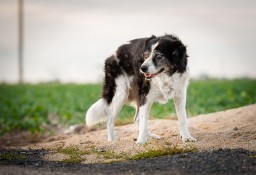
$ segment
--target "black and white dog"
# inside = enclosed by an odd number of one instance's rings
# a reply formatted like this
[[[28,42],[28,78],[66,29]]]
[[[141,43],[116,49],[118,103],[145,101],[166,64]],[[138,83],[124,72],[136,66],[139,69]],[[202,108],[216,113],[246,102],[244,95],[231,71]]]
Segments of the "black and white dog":
[[[148,136],[158,139],[161,138],[157,135],[153,134],[148,131],[147,122],[152,104],[153,102],[166,103],[168,100],[173,98],[179,122],[180,136],[184,142],[191,141],[193,142],[197,140],[191,136],[187,128],[186,103],[186,92],[189,78],[189,74],[187,66],[187,57],[186,48],[178,38],[172,35],[165,35],[160,37],[152,36],[148,38],[142,38],[133,40],[119,47],[115,54],[106,59],[105,64],[105,75],[102,98],[92,105],[87,112],[86,117],[86,123],[89,127],[103,121],[107,121],[108,140],[113,142],[114,138],[114,125],[115,119],[122,107],[127,102],[131,102],[136,109],[135,120],[138,124],[139,128],[139,135],[136,143],[142,144],[146,142]]]

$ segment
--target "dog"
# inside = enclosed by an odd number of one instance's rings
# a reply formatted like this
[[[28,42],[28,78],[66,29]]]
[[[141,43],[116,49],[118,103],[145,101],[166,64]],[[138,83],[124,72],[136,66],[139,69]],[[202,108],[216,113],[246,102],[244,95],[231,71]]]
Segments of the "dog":
[[[187,127],[186,104],[186,94],[189,78],[189,71],[187,65],[187,54],[186,47],[179,38],[173,35],[166,35],[157,37],[153,35],[151,37],[145,38],[134,39],[125,44],[121,45],[114,54],[105,60],[105,76],[104,80],[102,98],[92,105],[88,110],[85,117],[86,125],[90,127],[100,122],[107,122],[108,141],[113,141],[115,137],[114,134],[114,123],[116,118],[122,107],[126,102],[130,102],[135,107],[136,111],[134,118],[135,122],[138,124],[139,134],[136,143],[143,144],[147,142],[148,137],[160,139],[158,135],[149,133],[147,123],[151,107],[154,102],[158,102],[163,104],[168,102],[172,98],[174,102],[179,124],[180,136],[183,142],[195,142],[196,140],[190,133]]]

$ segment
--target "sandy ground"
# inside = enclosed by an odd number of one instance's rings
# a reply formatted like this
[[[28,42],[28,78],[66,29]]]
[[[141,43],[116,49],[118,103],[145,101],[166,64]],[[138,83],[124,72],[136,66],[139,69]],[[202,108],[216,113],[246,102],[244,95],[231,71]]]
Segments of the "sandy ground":
[[[2,149],[30,149],[34,150],[39,149],[44,149],[52,151],[43,158],[50,161],[61,161],[67,158],[65,155],[53,151],[59,148],[76,147],[81,150],[89,150],[96,149],[99,151],[112,151],[116,153],[125,153],[129,155],[133,155],[142,151],[146,151],[150,149],[161,148],[168,145],[175,145],[181,148],[188,147],[193,147],[201,151],[212,151],[221,148],[229,148],[231,149],[242,148],[247,150],[256,151],[256,104],[220,112],[196,116],[188,119],[190,133],[199,141],[192,143],[183,143],[179,136],[177,120],[153,120],[149,121],[149,128],[151,132],[161,136],[161,140],[149,139],[146,145],[137,145],[134,140],[137,138],[138,132],[137,126],[133,124],[115,127],[116,133],[116,141],[112,142],[108,142],[106,129],[100,130],[90,131],[80,126],[79,133],[62,134],[45,138],[40,138],[35,137],[26,142],[13,142],[10,137],[5,136],[0,139],[2,143]],[[87,155],[82,163],[106,162],[106,160],[101,156],[92,153]],[[12,139],[16,139],[14,135]]]

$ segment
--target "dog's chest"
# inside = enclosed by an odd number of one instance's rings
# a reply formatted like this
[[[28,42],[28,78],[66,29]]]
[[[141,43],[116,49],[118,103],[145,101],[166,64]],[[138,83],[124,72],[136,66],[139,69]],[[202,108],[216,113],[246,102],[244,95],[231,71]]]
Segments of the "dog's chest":
[[[173,98],[173,97],[175,90],[175,82],[176,80],[172,77],[166,75],[162,75],[162,76],[155,77],[151,82],[151,85],[150,96],[152,100],[160,103],[164,103],[168,102],[169,99]]]

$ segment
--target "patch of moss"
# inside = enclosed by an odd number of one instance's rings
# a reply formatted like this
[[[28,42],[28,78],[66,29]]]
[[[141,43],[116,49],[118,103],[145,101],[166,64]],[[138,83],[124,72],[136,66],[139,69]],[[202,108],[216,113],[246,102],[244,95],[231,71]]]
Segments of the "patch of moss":
[[[101,156],[105,159],[112,160],[111,163],[120,161],[135,160],[158,157],[166,155],[171,155],[181,153],[191,152],[197,150],[193,147],[184,147],[186,148],[176,146],[169,143],[165,143],[164,145],[160,145],[156,148],[152,148],[146,151],[140,152],[132,156],[128,155],[128,154],[123,152],[121,153],[115,153],[114,151],[110,150],[98,149],[94,146],[89,149],[90,150],[83,151],[79,150],[78,147],[73,146],[73,147],[62,148],[57,150],[58,153],[60,153],[70,156],[66,159],[62,161],[64,162],[69,163],[81,163],[84,159],[85,161],[84,155],[95,154],[99,156]]]
[[[252,156],[248,156],[251,158],[256,158],[256,155],[250,155]]]
[[[176,146],[169,146],[165,147],[160,147],[155,149],[151,149],[147,151],[138,153],[136,155],[129,157],[129,160],[138,160],[147,158],[151,158],[158,157],[166,155],[171,155],[181,153],[185,153],[195,151],[196,149],[192,147],[183,148]]]
[[[82,157],[85,155],[94,154],[101,156],[103,156],[104,159],[113,159],[126,160],[125,158],[129,157],[128,156],[127,154],[123,153],[118,154],[113,151],[103,150],[97,150],[96,147],[91,147],[91,149],[86,151],[82,151],[77,148],[79,147],[71,146],[73,147],[61,148],[56,151],[59,153],[61,153],[69,156],[68,158],[63,160],[63,162],[70,163],[81,163],[81,162],[86,159]]]
[[[56,151],[59,153],[65,154],[69,156],[68,158],[63,160],[63,162],[70,163],[80,163],[85,159],[81,156],[87,155],[85,154],[88,154],[88,151],[82,151],[77,148],[78,147],[72,146],[74,147],[61,148]]]
[[[5,160],[9,160],[7,161],[12,160],[16,160],[25,159],[26,157],[26,156],[13,153],[9,153],[11,152],[7,153],[0,153],[0,159]]]
[[[118,154],[113,151],[109,151],[103,150],[105,151],[97,152],[97,154],[101,155],[106,159],[125,159],[128,155],[124,153],[122,153]]]

